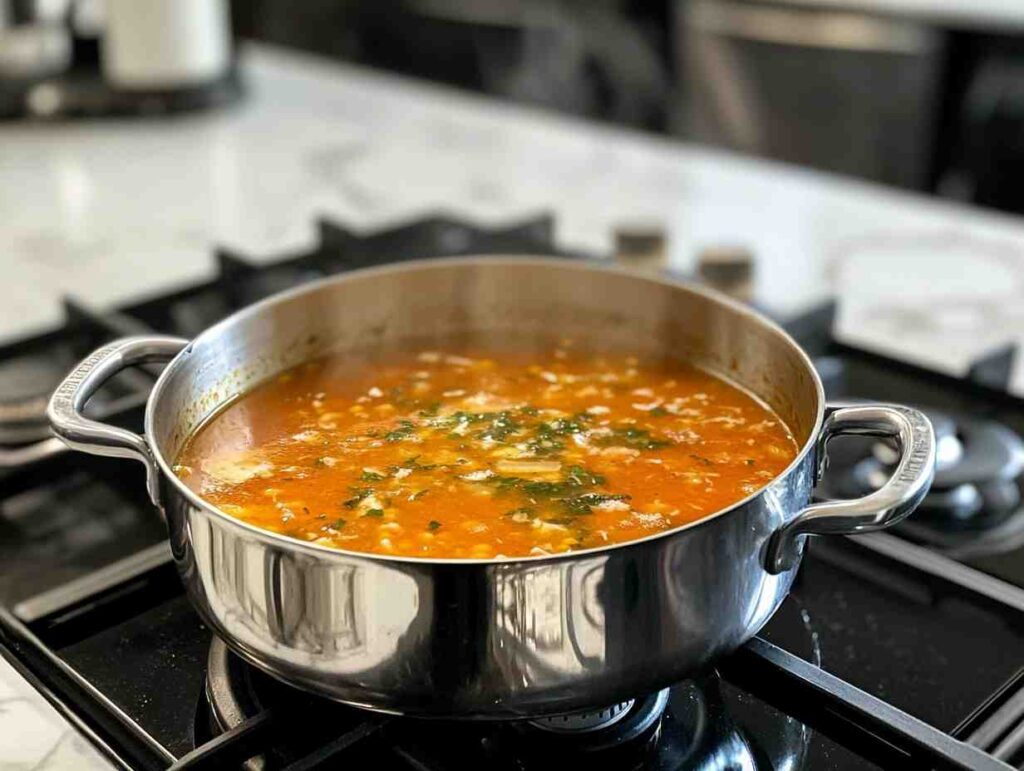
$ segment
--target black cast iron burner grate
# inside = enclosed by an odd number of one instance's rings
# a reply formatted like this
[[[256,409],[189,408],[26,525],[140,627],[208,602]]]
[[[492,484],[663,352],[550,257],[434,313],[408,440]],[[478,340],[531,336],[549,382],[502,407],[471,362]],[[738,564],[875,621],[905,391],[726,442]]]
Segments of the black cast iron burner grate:
[[[408,728],[409,722],[337,706],[330,719],[302,718],[276,705],[259,708],[217,736],[209,730],[212,713],[196,719],[194,750],[171,752],[68,661],[77,644],[109,633],[136,618],[146,619],[184,601],[165,543],[154,543],[97,567],[84,563],[83,572],[37,592],[0,595],[0,619],[0,650],[59,710],[115,762],[125,768],[223,768],[273,754],[286,735],[301,746],[278,766],[293,769],[324,767],[342,760],[357,768],[364,753],[374,763],[383,747],[406,768],[425,770],[460,767],[436,756],[436,727]],[[18,431],[39,426],[29,413],[74,360],[105,339],[152,330],[192,336],[239,307],[297,283],[357,267],[438,254],[530,253],[560,255],[552,244],[553,220],[543,216],[506,228],[484,229],[447,217],[435,217],[365,236],[326,221],[320,223],[320,245],[309,252],[259,266],[234,253],[218,252],[219,275],[214,280],[101,313],[74,299],[66,301],[67,323],[61,330],[0,348],[0,387],[9,363],[28,360],[33,377],[19,408],[0,413],[17,415],[16,431],[1,432],[0,459],[3,499],[86,470],[100,479],[110,472],[49,442],[25,444],[39,435]],[[760,637],[719,665],[720,678],[696,697],[690,685],[676,686],[665,720],[679,720],[691,703],[712,709],[727,691],[779,707],[788,722],[797,719],[886,767],[1008,768],[989,755],[897,709]],[[1000,391],[1013,352],[1002,351],[977,363],[966,380],[948,378],[842,347],[829,338],[832,308],[822,308],[787,325],[819,359],[827,379],[858,377],[857,372],[828,372],[829,356],[852,356],[865,365],[875,364],[888,375],[900,370],[921,388],[971,404],[979,402],[1020,411],[1020,402]],[[992,608],[1012,626],[1022,626],[1024,597],[1018,589],[923,550],[906,552],[898,539],[859,542],[865,559],[925,581],[936,597],[963,598],[965,602]],[[1023,701],[1020,674],[991,697],[954,733],[1014,763],[1021,763]],[[128,425],[136,421],[155,372],[144,370],[128,373],[93,405],[97,414]],[[448,743],[493,740],[463,725]],[[821,550],[821,557],[845,568],[852,557],[845,550]],[[198,630],[189,650],[205,646],[208,633]],[[114,489],[136,482],[121,475],[109,481]],[[746,740],[740,730],[731,745],[741,749]],[[26,371],[20,365],[11,369],[15,377]],[[637,696],[641,705],[656,697]]]

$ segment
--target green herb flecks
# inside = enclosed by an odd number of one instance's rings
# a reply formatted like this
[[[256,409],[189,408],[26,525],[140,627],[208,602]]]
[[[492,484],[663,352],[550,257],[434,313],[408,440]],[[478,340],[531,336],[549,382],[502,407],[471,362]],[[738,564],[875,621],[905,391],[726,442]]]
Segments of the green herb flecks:
[[[592,514],[592,508],[606,502],[620,501],[622,502],[630,500],[631,496],[622,494],[611,494],[595,493],[591,492],[570,498],[563,499],[562,503],[568,511],[576,515]]]
[[[398,426],[386,434],[384,438],[389,442],[396,442],[407,438],[414,433],[416,426],[412,421],[403,419],[399,421]]]
[[[360,488],[354,487],[349,489],[354,495],[341,504],[346,508],[353,509],[366,498],[373,494],[374,492],[373,488]]]
[[[569,466],[566,479],[567,483],[575,487],[588,487],[601,485],[605,483],[605,477],[590,471],[584,467],[577,465]]]
[[[427,525],[427,531],[433,532],[437,530],[442,526],[441,522],[435,520],[431,520]]]
[[[400,465],[389,467],[389,471],[393,474],[402,469],[406,469],[412,471],[421,471],[425,472],[433,470],[437,468],[437,464],[424,464],[419,462],[420,455],[416,455],[404,460]]]
[[[584,489],[602,485],[606,480],[602,475],[594,473],[579,464],[568,467],[561,481],[533,480],[520,477],[498,475],[487,478],[484,482],[495,487],[498,493],[517,491],[531,498],[551,499],[568,497]]]
[[[490,412],[471,412],[460,410],[439,420],[436,425],[452,429],[461,424],[475,424],[489,420],[498,413]]]
[[[483,427],[475,432],[471,435],[476,439],[487,440],[504,443],[514,434],[522,428],[522,424],[518,421],[513,410],[505,410],[489,412],[470,412],[461,410],[436,420],[432,423],[433,427],[449,431],[448,438],[456,440],[461,439],[469,427]]]
[[[383,509],[377,508],[372,508],[365,511],[362,516],[367,517],[378,518],[383,517],[384,513]]]
[[[582,413],[570,418],[561,418],[548,422],[541,422],[534,427],[532,437],[528,443],[528,447],[535,455],[544,456],[549,456],[565,448],[565,438],[574,434],[586,432],[585,420],[589,417]]]
[[[630,426],[629,427],[615,428],[610,435],[599,437],[595,443],[604,447],[619,446],[642,450],[652,450],[672,446],[673,442],[669,440],[652,437],[650,431]]]
[[[488,439],[497,442],[505,442],[513,434],[520,430],[522,425],[514,419],[510,411],[505,410],[495,413],[488,427],[477,436],[481,439]]]
[[[506,516],[518,522],[529,522],[536,514],[536,509],[531,506],[524,506],[511,510],[505,513]]]
[[[630,499],[628,495],[600,492],[593,489],[606,483],[605,477],[579,465],[573,465],[566,469],[562,478],[558,481],[534,480],[508,476],[493,476],[483,482],[495,488],[496,494],[513,494],[525,497],[530,504],[511,509],[504,514],[519,523],[527,523],[538,517],[545,522],[572,528],[578,541],[582,543],[589,535],[582,521],[586,516],[593,513],[593,507],[609,501],[626,501]]]

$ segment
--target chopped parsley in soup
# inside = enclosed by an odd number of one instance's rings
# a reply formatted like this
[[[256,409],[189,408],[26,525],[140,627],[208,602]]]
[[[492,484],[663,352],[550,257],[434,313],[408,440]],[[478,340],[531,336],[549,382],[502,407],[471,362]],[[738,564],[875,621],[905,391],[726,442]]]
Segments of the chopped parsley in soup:
[[[193,491],[228,514],[260,528],[336,549],[428,558],[486,558],[543,555],[605,546],[643,537],[707,517],[760,489],[788,466],[799,449],[788,429],[769,408],[727,381],[685,363],[577,353],[569,345],[538,355],[459,350],[413,352],[371,365],[355,366],[343,355],[329,356],[292,369],[235,400],[205,423],[185,447],[174,470]]]

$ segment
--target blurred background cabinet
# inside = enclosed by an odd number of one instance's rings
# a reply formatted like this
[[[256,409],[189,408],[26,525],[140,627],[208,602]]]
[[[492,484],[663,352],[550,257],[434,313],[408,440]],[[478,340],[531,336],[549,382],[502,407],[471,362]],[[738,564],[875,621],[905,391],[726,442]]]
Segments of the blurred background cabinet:
[[[929,183],[945,50],[945,33],[923,25],[842,11],[782,7],[763,2],[738,2],[719,0],[677,0],[675,25],[678,72],[673,129],[680,136],[717,146],[920,190]]]
[[[1024,0],[130,0],[0,0],[0,119],[60,120],[113,114],[139,116],[213,107],[233,101],[240,93],[234,66],[234,39],[253,38],[498,96],[520,103],[1015,212],[1024,211]]]

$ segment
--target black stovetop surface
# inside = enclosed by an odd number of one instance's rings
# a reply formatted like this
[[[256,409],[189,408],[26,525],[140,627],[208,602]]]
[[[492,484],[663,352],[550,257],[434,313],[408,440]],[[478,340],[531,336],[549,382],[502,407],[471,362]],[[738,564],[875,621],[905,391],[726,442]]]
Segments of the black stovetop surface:
[[[316,763],[385,769],[541,768],[572,761],[617,768],[804,768],[829,770],[942,765],[935,757],[853,709],[837,694],[800,681],[790,665],[777,666],[761,641],[696,679],[673,687],[652,743],[627,755],[594,753],[507,725],[442,723],[376,716],[267,685],[238,661],[232,665],[261,697],[247,723],[224,740],[215,740],[205,683],[212,639],[185,598],[163,542],[164,527],[146,501],[141,471],[129,463],[53,451],[28,464],[0,465],[0,645],[0,651],[131,767],[167,767],[177,758],[196,767],[223,767],[258,754],[269,767],[318,767]],[[946,733],[962,739],[1016,693],[1024,652],[1024,547],[999,554],[977,553],[958,563],[907,533],[863,539],[818,539],[809,548],[791,597],[759,637]],[[504,251],[551,253],[552,221],[542,218],[503,230],[487,231],[440,217],[363,238],[324,222],[321,248],[258,269],[236,255],[219,254],[220,278],[102,315],[69,300],[67,328],[0,349],[0,402],[13,395],[3,384],[18,382],[18,399],[45,394],[64,370],[101,340],[147,328],[191,336],[232,310],[296,282],[397,256]],[[822,365],[830,398],[855,397],[907,402],[992,418],[1024,434],[1024,403],[992,387],[1006,363],[1004,356],[980,363],[973,380],[948,378],[849,348],[831,340],[828,308],[789,322],[793,331]],[[151,374],[143,371],[121,380],[94,409],[113,421],[136,426]],[[19,379],[15,359],[37,374]],[[1024,758],[1009,752],[1015,766]]]
[[[987,611],[951,597],[943,598],[924,582],[893,578],[868,555],[842,549],[837,555],[815,547],[805,560],[798,586],[761,636],[811,661],[820,660],[822,668],[947,732],[952,730],[1019,670],[1024,649],[1024,626],[1008,624],[997,610]],[[42,631],[44,641],[52,634],[53,649],[176,757],[194,748],[198,721],[206,720],[202,704],[210,636],[181,592],[142,607],[128,607],[105,627],[60,639],[64,630]],[[739,728],[745,744],[734,751],[804,759],[803,769],[856,769],[876,767],[870,761],[840,743],[846,736],[831,737],[732,683],[727,677],[708,676],[699,691],[712,701],[710,735],[729,736]],[[457,755],[432,769],[479,767],[468,752],[475,744],[467,740],[459,742]],[[703,768],[720,749],[707,739],[702,761],[653,763],[644,768]],[[390,744],[401,747],[412,735],[422,746],[427,740],[394,718],[389,725]],[[442,755],[453,747],[432,725],[427,735],[437,737],[436,745],[419,751]],[[684,734],[670,748],[673,759],[686,758],[692,739]],[[474,737],[486,731],[447,726],[447,735]],[[692,684],[681,684],[672,695],[692,701]],[[672,737],[672,731],[663,727],[662,737]],[[164,580],[176,581],[169,571]]]

